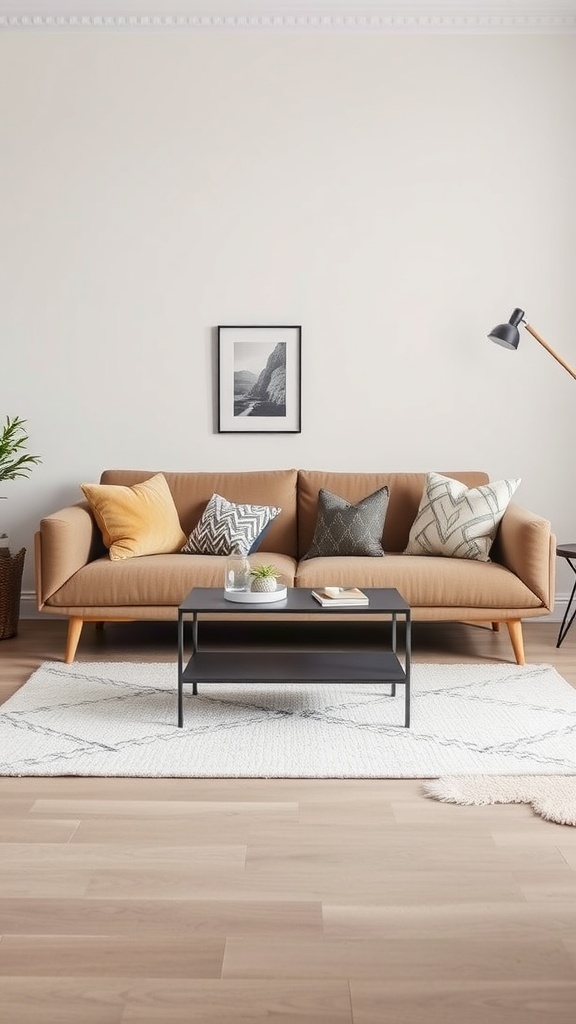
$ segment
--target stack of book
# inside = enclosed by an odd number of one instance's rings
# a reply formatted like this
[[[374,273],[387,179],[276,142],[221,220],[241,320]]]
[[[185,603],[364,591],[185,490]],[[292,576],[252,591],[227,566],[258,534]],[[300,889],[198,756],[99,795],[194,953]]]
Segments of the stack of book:
[[[348,607],[365,606],[369,604],[369,597],[359,589],[355,587],[325,587],[317,590],[312,590],[312,596],[324,607]]]

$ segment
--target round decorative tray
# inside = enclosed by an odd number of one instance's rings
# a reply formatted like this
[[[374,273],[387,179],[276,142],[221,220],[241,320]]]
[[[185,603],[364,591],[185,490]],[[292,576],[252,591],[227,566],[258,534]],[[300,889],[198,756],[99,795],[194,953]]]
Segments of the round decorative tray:
[[[277,584],[276,591],[272,592],[240,591],[224,591],[224,598],[229,601],[236,603],[256,604],[263,603],[271,603],[283,600],[287,597],[287,588],[285,585]]]

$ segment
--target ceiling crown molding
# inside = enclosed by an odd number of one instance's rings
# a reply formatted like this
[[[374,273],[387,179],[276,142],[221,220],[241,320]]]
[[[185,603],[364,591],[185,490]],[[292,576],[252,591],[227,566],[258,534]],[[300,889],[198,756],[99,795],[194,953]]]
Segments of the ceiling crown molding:
[[[279,12],[269,0],[269,8],[246,1],[246,13],[201,14],[133,13],[119,14],[82,12],[83,4],[79,4],[77,13],[47,13],[45,3],[40,14],[37,6],[29,13],[11,13],[14,5],[7,5],[0,0],[0,31],[53,32],[196,32],[219,33],[298,33],[325,34],[344,33],[405,34],[576,34],[576,11],[574,3],[557,6],[548,4],[548,10],[523,4],[524,14],[512,3],[493,4],[490,11],[478,4],[461,3],[456,6],[416,4],[399,14],[397,6],[382,4],[356,12],[353,3],[325,5],[303,13],[301,8]]]

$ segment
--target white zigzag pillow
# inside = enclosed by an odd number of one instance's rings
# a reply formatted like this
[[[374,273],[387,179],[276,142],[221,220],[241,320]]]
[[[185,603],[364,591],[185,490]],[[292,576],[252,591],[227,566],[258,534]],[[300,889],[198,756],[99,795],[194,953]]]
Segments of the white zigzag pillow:
[[[469,488],[459,481],[431,472],[426,475],[426,481],[418,512],[410,532],[406,554],[435,555],[489,561],[489,553],[500,522],[513,495],[520,483],[520,479],[501,480],[474,488]]]
[[[280,507],[233,503],[214,492],[208,503],[199,522],[190,535],[185,546],[181,549],[182,553],[224,555],[236,554],[247,555],[256,549],[261,541],[266,530],[271,523],[282,511]]]

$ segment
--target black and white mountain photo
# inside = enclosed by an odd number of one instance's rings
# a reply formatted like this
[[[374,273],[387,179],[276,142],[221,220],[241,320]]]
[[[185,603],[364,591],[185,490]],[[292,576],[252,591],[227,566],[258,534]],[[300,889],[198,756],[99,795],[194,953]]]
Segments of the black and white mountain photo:
[[[234,346],[234,417],[284,417],[286,413],[286,342],[271,343],[235,341]]]

